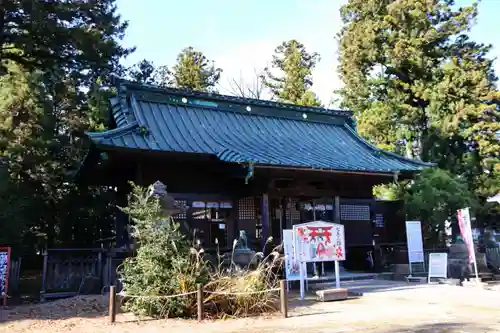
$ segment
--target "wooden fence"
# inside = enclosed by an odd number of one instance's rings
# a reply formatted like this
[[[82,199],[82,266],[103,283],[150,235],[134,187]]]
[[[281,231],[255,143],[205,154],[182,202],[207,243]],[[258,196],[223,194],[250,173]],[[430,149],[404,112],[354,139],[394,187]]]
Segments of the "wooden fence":
[[[117,251],[99,248],[95,249],[49,249],[44,252],[44,257],[42,279],[41,300],[47,299],[74,296],[80,294],[98,294],[104,291],[111,285],[118,285],[116,272],[117,267],[126,256]]]
[[[17,293],[19,289],[20,277],[20,273],[22,261],[22,258],[20,258],[16,260],[12,260],[10,264],[9,281],[8,287],[9,289],[9,294],[16,293]]]
[[[500,269],[500,248],[486,248],[486,257],[487,263],[496,269]]]

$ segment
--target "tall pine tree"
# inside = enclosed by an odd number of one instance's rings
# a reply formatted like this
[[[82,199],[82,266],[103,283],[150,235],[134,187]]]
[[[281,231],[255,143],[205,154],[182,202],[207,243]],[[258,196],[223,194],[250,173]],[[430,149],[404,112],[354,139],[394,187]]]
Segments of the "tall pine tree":
[[[100,0],[88,2],[76,0],[45,1],[3,0],[0,9],[0,64],[3,74],[0,80],[0,150],[9,178],[6,183],[15,198],[23,198],[23,209],[25,214],[7,214],[0,217],[0,224],[13,222],[9,216],[16,216],[19,237],[27,237],[26,230],[32,235],[39,232],[45,235],[49,246],[71,242],[73,246],[79,246],[110,235],[103,235],[104,224],[100,220],[107,215],[100,209],[111,206],[105,202],[99,204],[101,189],[80,188],[70,180],[70,172],[78,168],[85,154],[83,135],[86,129],[103,128],[108,105],[103,100],[99,86],[109,86],[111,74],[119,74],[123,71],[118,61],[132,51],[120,45],[126,25],[116,12],[115,0]],[[0,209],[5,212],[12,212],[12,197],[0,194]]]
[[[490,47],[470,40],[467,34],[477,15],[478,8],[476,4],[458,9],[451,0],[387,0],[376,1],[350,0],[340,11],[344,25],[340,33],[340,59],[339,71],[345,86],[341,92],[344,106],[357,112],[357,127],[361,135],[381,147],[392,150],[408,157],[436,162],[438,166],[466,179],[479,197],[500,191],[500,147],[496,134],[500,128],[500,114],[492,60],[487,57]]]
[[[158,69],[158,73],[160,85],[199,91],[214,92],[216,91],[216,86],[220,79],[222,71],[222,69],[215,67],[214,62],[209,60],[202,52],[196,50],[192,47],[187,47],[181,51],[177,58],[177,62],[171,69],[164,65]]]
[[[318,53],[309,53],[306,49],[304,45],[295,40],[290,40],[283,43],[275,49],[272,62],[272,68],[266,68],[265,73],[262,77],[265,86],[269,88],[275,99],[282,102],[305,106],[321,106],[321,103],[315,95],[310,89],[313,83],[312,78],[312,71],[320,59]]]

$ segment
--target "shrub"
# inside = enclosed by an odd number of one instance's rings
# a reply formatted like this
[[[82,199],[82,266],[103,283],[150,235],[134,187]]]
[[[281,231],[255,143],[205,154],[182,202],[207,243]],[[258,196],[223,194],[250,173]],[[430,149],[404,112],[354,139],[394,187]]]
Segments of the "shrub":
[[[259,262],[255,270],[237,269],[232,260],[229,269],[223,268],[220,262],[215,269],[209,270],[209,263],[203,260],[204,250],[191,247],[189,241],[169,215],[163,200],[151,195],[152,188],[146,189],[133,185],[133,190],[129,196],[128,207],[121,209],[128,214],[133,222],[132,235],[139,246],[134,257],[127,258],[119,268],[118,272],[126,295],[145,297],[128,297],[124,304],[124,309],[139,315],[145,315],[155,317],[193,317],[197,311],[195,294],[171,298],[161,297],[196,291],[198,283],[202,283],[206,292],[204,304],[207,317],[218,318],[229,316],[248,316],[277,310],[279,297],[278,292],[260,292],[279,287],[279,278],[275,271],[281,264],[281,259],[277,250]],[[263,256],[260,252],[256,256]]]
[[[162,206],[159,198],[150,195],[150,189],[146,189],[133,185],[133,190],[129,196],[128,207],[122,209],[133,220],[132,235],[138,243],[139,247],[135,256],[126,259],[119,269],[119,273],[123,286],[124,292],[129,295],[145,296],[149,297],[127,299],[124,305],[125,309],[136,314],[158,317],[190,317],[196,312],[196,295],[183,296],[172,298],[162,298],[157,296],[172,295],[195,291],[197,283],[207,283],[207,269],[198,252],[190,248],[189,242],[179,229],[179,225],[175,223]]]

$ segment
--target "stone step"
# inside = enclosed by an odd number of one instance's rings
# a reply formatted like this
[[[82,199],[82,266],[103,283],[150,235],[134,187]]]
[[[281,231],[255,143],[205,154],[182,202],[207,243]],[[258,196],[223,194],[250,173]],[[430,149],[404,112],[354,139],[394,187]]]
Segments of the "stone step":
[[[417,276],[406,276],[406,281],[409,282],[423,283],[427,282],[428,278],[427,277]]]
[[[328,289],[320,290],[316,291],[317,299],[319,301],[325,302],[327,301],[331,301],[346,300],[348,297],[348,289],[346,288],[336,288],[334,289]]]

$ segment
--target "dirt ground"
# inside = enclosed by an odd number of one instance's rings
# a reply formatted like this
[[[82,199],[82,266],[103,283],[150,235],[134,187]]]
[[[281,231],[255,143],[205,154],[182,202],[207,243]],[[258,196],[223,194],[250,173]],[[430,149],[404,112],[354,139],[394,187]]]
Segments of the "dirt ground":
[[[80,297],[37,305],[8,308],[1,310],[0,319],[0,332],[65,333],[101,332],[132,333],[160,332],[179,333],[201,331],[205,333],[247,332],[258,333],[282,333],[309,332],[313,333],[354,332],[374,333],[391,332],[416,332],[420,333],[433,332],[482,332],[500,332],[500,292],[483,290],[476,287],[456,287],[441,285],[430,285],[425,288],[390,290],[367,293],[361,297],[341,302],[322,303],[311,301],[290,300],[290,318],[284,319],[278,316],[265,316],[254,318],[223,320],[199,323],[194,321],[176,320],[138,320],[129,314],[118,314],[117,323],[110,325],[106,316],[107,307],[105,297]]]

